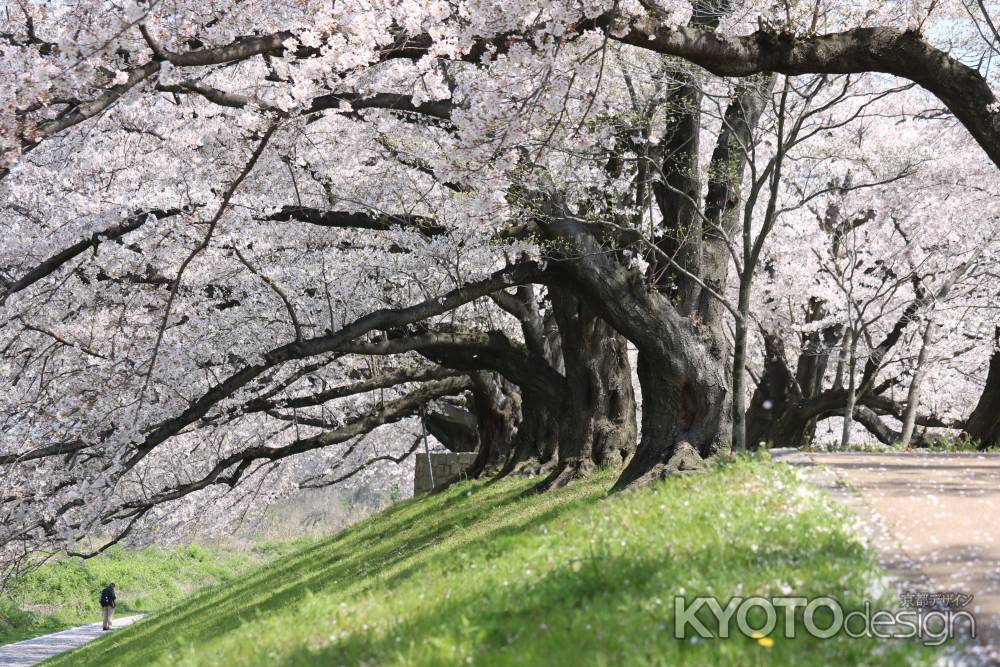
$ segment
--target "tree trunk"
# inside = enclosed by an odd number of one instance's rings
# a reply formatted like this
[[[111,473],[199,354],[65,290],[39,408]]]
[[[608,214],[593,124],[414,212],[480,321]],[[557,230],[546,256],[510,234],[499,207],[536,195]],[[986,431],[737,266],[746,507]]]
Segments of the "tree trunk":
[[[599,467],[624,465],[635,450],[637,442],[636,405],[625,338],[616,332],[590,308],[566,291],[558,296],[559,305],[554,307],[560,326],[564,364],[573,402],[573,410],[585,418],[588,423],[590,446],[590,459]]]
[[[935,325],[933,320],[929,319],[925,327],[913,377],[909,386],[907,400],[900,438],[900,444],[904,449],[909,446],[914,430],[919,400],[920,386],[926,371],[926,363],[928,351],[934,336]]]
[[[802,336],[802,350],[796,365],[796,381],[802,398],[812,398],[820,395],[829,364],[830,351],[838,345],[842,336],[842,325],[826,326],[821,332],[813,331]],[[828,315],[825,302],[816,298],[810,298],[808,322],[815,322],[824,319]],[[814,418],[807,421],[793,447],[811,443],[814,439],[818,420]]]
[[[846,449],[849,445],[856,400],[856,394],[857,332],[850,328],[846,331],[844,343],[850,343],[850,348],[847,369],[848,377],[847,398],[843,414],[843,422],[840,449]]]
[[[602,346],[595,357],[596,371],[590,375],[599,379],[603,384],[604,405],[598,407],[594,438],[594,462],[602,467],[619,467],[625,464],[635,452],[638,439],[638,431],[636,419],[636,403],[626,339],[615,331],[605,322],[595,317],[595,324],[593,333],[589,340]]]
[[[526,396],[522,403],[522,416],[520,426],[516,435],[512,452],[500,473],[501,477],[510,474],[537,475],[549,468],[555,459],[559,438],[560,420],[555,417],[559,412],[559,405],[545,401],[543,397]]]
[[[472,374],[474,413],[476,417],[479,447],[475,461],[466,473],[468,477],[475,478],[500,467],[510,456],[515,433],[520,421],[520,397],[515,388],[507,382],[491,373],[479,372]]]
[[[755,450],[763,444],[781,447],[800,447],[813,440],[817,419],[813,417],[805,417],[800,408],[803,403],[820,395],[823,390],[823,383],[827,370],[831,351],[841,338],[841,325],[827,326],[820,331],[811,331],[801,336],[801,352],[797,358],[794,375],[786,360],[784,344],[779,333],[763,331],[764,349],[764,363],[761,378],[752,396],[747,414],[747,442],[750,449]],[[822,321],[828,315],[824,302],[815,298],[810,300],[806,323]]]
[[[449,404],[444,404],[433,412],[428,412],[425,419],[428,432],[450,451],[455,452],[474,452],[479,450],[479,436],[476,415],[468,409]],[[468,401],[471,407],[472,401]]]
[[[792,440],[792,446],[797,446],[801,441],[805,425],[788,427],[786,421],[785,426],[791,433],[780,433],[778,427],[793,405],[801,399],[799,388],[786,363],[783,343],[779,335],[764,331],[764,364],[760,380],[751,398],[746,418],[748,448],[755,451],[763,444],[786,446]]]
[[[642,436],[636,452],[616,483],[615,489],[644,485],[672,474],[701,469],[704,459],[722,452],[731,440],[731,413],[728,398],[728,382],[720,365],[692,366],[680,374],[669,372],[671,366],[640,350],[637,369],[643,398]],[[687,355],[676,354],[675,358]]]
[[[676,472],[700,467],[702,459],[730,448],[732,433],[732,359],[724,331],[726,318],[717,297],[725,292],[730,264],[729,238],[738,218],[739,189],[746,163],[746,149],[764,105],[761,96],[748,87],[731,101],[710,162],[704,214],[698,210],[702,187],[699,165],[702,93],[694,76],[682,74],[667,106],[663,138],[649,154],[659,165],[660,175],[650,182],[661,216],[655,251],[648,252],[649,275],[625,267],[610,249],[636,242],[606,231],[605,227],[580,222],[556,192],[542,195],[537,217],[544,233],[559,245],[557,267],[578,297],[639,349],[639,373],[643,404],[642,436],[637,449],[616,484],[616,489],[632,486]],[[707,11],[697,5],[691,20],[696,25],[716,25],[727,3]]]
[[[963,436],[977,442],[980,449],[1000,446],[1000,326],[995,329],[995,341],[985,385],[976,407],[966,421]]]
[[[733,433],[732,446],[733,452],[744,452],[748,449],[747,442],[746,415],[747,410],[746,399],[746,354],[750,305],[750,275],[741,276],[737,311],[739,315],[735,320],[733,355],[733,386],[732,409]]]
[[[572,284],[575,294],[635,345],[639,351],[639,374],[643,403],[642,435],[637,449],[615,486],[619,489],[643,483],[678,470],[691,469],[696,458],[715,455],[728,448],[731,441],[731,385],[729,348],[723,331],[724,321],[709,327],[697,317],[682,317],[666,295],[648,286],[639,270],[624,268],[599,240],[594,228],[555,211],[547,214],[543,230],[563,245],[564,258],[553,262],[553,270],[562,277],[563,284]]]
[[[593,311],[563,287],[553,286],[550,290],[550,298],[559,328],[567,391],[558,419],[560,423],[559,430],[558,461],[555,469],[539,486],[540,490],[559,487],[577,478],[588,475],[596,466],[621,465],[634,451],[636,435],[634,394],[624,338],[615,332]]]

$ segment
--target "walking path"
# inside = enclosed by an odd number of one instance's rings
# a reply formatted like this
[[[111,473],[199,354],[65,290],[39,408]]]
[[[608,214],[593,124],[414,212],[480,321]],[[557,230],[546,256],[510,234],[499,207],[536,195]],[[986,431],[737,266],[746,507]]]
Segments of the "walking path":
[[[51,657],[76,648],[102,636],[101,621],[15,643],[0,647],[0,667],[25,667],[37,664]],[[143,618],[146,614],[140,614],[113,620],[115,630],[129,625]]]
[[[795,465],[826,466],[813,471],[818,483],[857,512],[871,531],[872,542],[901,589],[928,592],[956,592],[975,596],[966,608],[975,615],[979,640],[987,647],[989,659],[1000,664],[1000,455],[969,453],[806,453],[793,450],[774,450],[774,459]]]

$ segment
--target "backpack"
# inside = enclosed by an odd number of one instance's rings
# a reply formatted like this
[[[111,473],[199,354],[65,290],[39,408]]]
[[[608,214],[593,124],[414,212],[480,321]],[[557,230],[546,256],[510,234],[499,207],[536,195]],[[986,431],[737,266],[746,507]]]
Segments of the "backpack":
[[[114,603],[114,594],[111,589],[108,587],[102,590],[100,598],[100,603],[102,607],[108,606],[112,606]]]

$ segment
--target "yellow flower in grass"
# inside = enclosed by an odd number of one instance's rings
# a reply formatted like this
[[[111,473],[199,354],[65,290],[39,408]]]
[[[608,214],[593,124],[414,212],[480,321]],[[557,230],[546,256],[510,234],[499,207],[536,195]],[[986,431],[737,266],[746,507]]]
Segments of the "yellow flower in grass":
[[[760,632],[755,632],[751,634],[752,638],[756,640],[759,645],[765,648],[770,648],[774,646],[774,640]]]

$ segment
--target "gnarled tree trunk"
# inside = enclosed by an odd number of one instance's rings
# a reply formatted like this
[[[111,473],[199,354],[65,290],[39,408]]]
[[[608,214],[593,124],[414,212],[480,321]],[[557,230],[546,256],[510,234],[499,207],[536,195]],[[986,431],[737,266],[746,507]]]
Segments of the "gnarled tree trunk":
[[[598,466],[618,467],[625,464],[635,452],[638,439],[636,416],[636,404],[626,340],[595,314],[587,340],[600,348],[593,353],[594,367],[590,375],[594,383],[601,383],[603,390],[601,394],[602,402],[595,411],[597,419],[594,429],[593,459]]]
[[[670,346],[670,358],[666,359],[661,355],[640,351],[637,369],[643,396],[642,435],[636,452],[615,485],[617,489],[644,484],[674,473],[697,469],[702,466],[702,459],[714,456],[728,448],[731,434],[729,379],[725,361],[704,355],[701,340],[689,339]]]
[[[526,474],[533,475],[541,473],[551,467],[556,458],[561,424],[558,418],[560,404],[530,399],[522,401],[521,408],[522,412],[520,425],[513,444],[513,449],[500,473],[500,477],[510,474]]]
[[[432,412],[426,413],[425,422],[429,433],[433,436],[451,452],[478,452],[479,444],[478,426],[475,414],[468,409],[450,404],[444,404]]]
[[[546,217],[553,222],[544,225],[545,232],[560,241],[566,255],[553,266],[574,286],[574,293],[637,346],[639,353],[638,373],[643,402],[642,435],[637,449],[615,487],[620,488],[646,482],[674,471],[697,467],[699,457],[713,456],[728,448],[731,435],[730,392],[730,361],[721,321],[708,324],[696,317],[680,315],[667,296],[649,287],[640,271],[626,269],[603,245],[592,227],[567,217],[560,219],[554,212]]]
[[[561,486],[579,477],[589,474],[596,466],[621,465],[634,452],[636,436],[635,412],[636,408],[625,340],[605,323],[596,313],[563,287],[553,286],[550,290],[550,298],[559,328],[566,381],[566,394],[558,416],[559,428],[558,462],[555,469],[538,488],[545,489]]]
[[[980,449],[1000,446],[1000,346],[1000,326],[995,329],[995,346],[990,361],[988,374],[984,388],[976,407],[966,421],[963,435],[971,440],[977,441]]]
[[[839,342],[842,334],[840,325],[833,325],[818,331],[812,331],[802,336],[802,348],[793,375],[786,361],[783,342],[777,333],[763,332],[765,358],[761,379],[752,396],[747,413],[748,447],[756,450],[762,443],[774,446],[800,447],[813,439],[818,419],[808,411],[800,408],[823,393],[823,381],[828,369],[830,352]],[[827,313],[824,303],[816,298],[810,301],[806,322],[818,322],[825,318]]]
[[[806,420],[791,426],[791,433],[777,434],[777,426],[792,404],[801,399],[798,383],[786,364],[782,342],[779,336],[764,332],[764,362],[762,374],[749,404],[746,420],[747,428],[747,445],[752,450],[757,450],[761,444],[792,440],[797,444],[802,440],[807,424]]]
[[[474,413],[476,417],[479,445],[476,459],[466,474],[474,478],[493,470],[497,470],[510,456],[515,434],[521,418],[520,402],[520,392],[508,382],[490,373],[480,372],[471,375],[473,383],[473,395]]]

